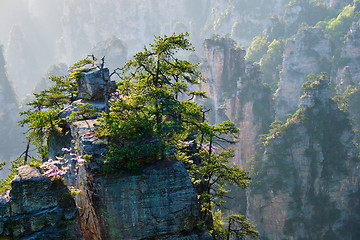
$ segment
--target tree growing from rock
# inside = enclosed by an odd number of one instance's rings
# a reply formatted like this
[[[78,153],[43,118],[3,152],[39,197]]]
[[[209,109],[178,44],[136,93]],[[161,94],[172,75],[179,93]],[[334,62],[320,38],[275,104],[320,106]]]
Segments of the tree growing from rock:
[[[195,90],[194,86],[204,80],[196,65],[189,61],[180,59],[177,51],[194,51],[193,47],[187,38],[188,34],[173,35],[155,38],[155,42],[141,52],[135,54],[134,59],[127,62],[122,70],[121,79],[117,84],[117,90],[110,99],[110,109],[99,118],[98,137],[105,139],[108,149],[103,166],[104,174],[126,169],[137,170],[144,164],[151,163],[165,158],[181,160],[186,164],[192,180],[198,191],[198,197],[201,208],[201,215],[204,225],[199,227],[207,227],[216,239],[243,239],[249,237],[257,238],[258,234],[253,225],[249,223],[245,216],[231,216],[224,220],[228,222],[228,228],[222,228],[222,217],[220,213],[215,214],[215,209],[223,203],[223,197],[227,193],[226,184],[235,184],[245,188],[250,180],[247,172],[234,165],[229,167],[229,158],[233,157],[232,151],[225,146],[234,142],[239,131],[232,122],[228,121],[213,127],[206,119],[205,112],[202,106],[196,103],[196,99],[200,97],[206,97],[205,92]],[[21,114],[25,117],[19,124],[28,126],[28,133],[27,137],[37,148],[41,160],[47,160],[47,153],[46,142],[50,134],[66,134],[62,128],[62,120],[59,115],[62,108],[77,98],[77,80],[86,65],[95,63],[90,58],[80,61],[71,68],[69,76],[61,77],[53,77],[54,86],[35,95],[35,100],[29,104],[29,109]],[[50,169],[56,168],[49,165]]]
[[[178,51],[193,51],[193,47],[187,39],[188,34],[175,35],[170,36],[158,37],[149,48],[145,47],[143,52],[138,52],[133,59],[126,63],[122,75],[121,80],[117,83],[118,89],[110,105],[110,112],[100,117],[99,137],[106,138],[109,149],[106,158],[105,167],[114,171],[125,168],[138,169],[141,165],[166,158],[172,158],[183,161],[187,165],[191,178],[197,189],[203,223],[213,234],[216,239],[245,239],[245,237],[252,237],[256,238],[258,234],[253,225],[249,223],[245,216],[234,216],[227,219],[230,230],[223,232],[219,224],[214,228],[214,210],[223,203],[224,196],[228,191],[225,184],[235,184],[245,188],[250,180],[247,172],[234,165],[229,167],[229,158],[233,157],[232,150],[223,147],[234,142],[239,131],[232,122],[228,121],[216,126],[211,125],[206,121],[204,108],[195,101],[197,97],[206,97],[205,93],[194,89],[203,79],[195,64],[178,58]],[[236,223],[240,226],[235,228]]]

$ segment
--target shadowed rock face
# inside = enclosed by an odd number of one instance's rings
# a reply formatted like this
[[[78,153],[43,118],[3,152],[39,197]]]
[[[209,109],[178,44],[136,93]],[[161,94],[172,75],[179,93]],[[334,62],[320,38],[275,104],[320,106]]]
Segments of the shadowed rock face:
[[[244,58],[245,56],[245,51],[237,47],[233,40],[226,38],[222,39],[207,39],[204,43],[204,51],[205,55],[201,70],[208,82],[201,84],[202,90],[207,92],[208,96],[205,106],[213,110],[208,116],[216,115],[209,119],[215,123],[220,123],[225,120],[229,119],[239,127],[240,131],[240,137],[237,144],[233,146],[236,155],[234,159],[235,163],[242,167],[246,166],[246,162],[250,160],[255,153],[255,148],[259,135],[265,133],[267,127],[272,117],[272,102],[270,89],[264,86],[262,82],[262,77],[258,66],[246,62]]]
[[[141,175],[119,175],[103,177],[95,173],[99,168],[103,160],[101,156],[106,150],[105,145],[94,136],[96,120],[84,120],[73,123],[71,129],[75,143],[82,154],[93,154],[93,159],[87,165],[80,167],[78,175],[71,174],[67,178],[67,182],[82,190],[76,198],[77,206],[79,206],[82,232],[87,239],[128,239],[157,238],[161,236],[167,237],[171,236],[175,239],[181,239],[185,234],[193,237],[190,239],[200,239],[197,234],[191,234],[197,222],[199,213],[195,191],[185,168],[181,163],[164,160],[143,169]]]
[[[354,138],[349,119],[347,114],[339,110],[335,102],[331,101],[328,83],[324,82],[307,92],[302,99],[299,117],[266,140],[262,157],[258,156],[255,162],[254,170],[257,174],[254,178],[248,197],[248,216],[256,222],[263,239],[350,239],[359,239],[359,216],[360,208],[359,195],[360,189],[359,185],[360,175],[358,171],[360,166],[357,154],[357,149],[353,142]]]
[[[79,197],[84,207],[80,212],[82,216],[88,216],[86,219],[82,217],[82,229],[85,235],[94,239],[131,239],[154,238],[162,236],[171,236],[177,239],[184,233],[192,231],[198,219],[199,210],[197,206],[194,189],[183,166],[179,162],[163,169],[156,169],[146,170],[143,174],[136,176],[129,176],[121,178],[115,178],[99,179],[95,182],[88,182],[81,188],[82,192]],[[96,232],[101,235],[95,235]]]
[[[8,238],[21,239],[82,239],[82,235],[77,220],[78,215],[75,203],[67,189],[61,182],[52,182],[46,177],[42,175],[36,168],[26,165],[21,167],[17,170],[18,174],[11,183],[12,189],[0,195],[0,237]]]

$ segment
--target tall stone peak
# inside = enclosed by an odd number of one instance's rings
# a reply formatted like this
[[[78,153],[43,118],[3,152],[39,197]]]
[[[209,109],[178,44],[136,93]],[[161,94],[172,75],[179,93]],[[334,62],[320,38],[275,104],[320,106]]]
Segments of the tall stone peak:
[[[215,38],[211,39],[204,40],[204,60],[202,70],[204,77],[208,79],[213,83],[212,90],[208,91],[212,96],[214,98],[221,98],[224,93],[228,95],[234,95],[236,92],[237,83],[245,72],[245,61],[244,57],[246,52],[243,49],[236,47],[236,42],[229,38]],[[218,101],[217,99],[214,100]]]
[[[360,36],[360,20],[353,24],[345,39],[345,43],[341,50],[341,59],[339,68],[338,68],[335,80],[335,85],[339,86],[338,92],[343,93],[350,84],[354,84],[356,85],[360,83],[360,48],[359,44]]]
[[[215,111],[215,119],[210,119],[216,123],[231,119],[240,129],[240,138],[238,143],[234,146],[235,154],[234,162],[243,168],[255,153],[255,148],[259,135],[263,134],[272,117],[272,102],[270,89],[264,86],[262,82],[262,75],[258,64],[246,62],[245,58],[246,52],[237,46],[234,40],[227,38],[215,38],[204,41],[204,61],[202,65],[203,76],[209,81],[202,84],[201,88],[210,94],[205,106]]]
[[[330,97],[328,81],[319,81],[309,84],[302,99],[301,108],[284,125],[275,126],[263,140],[263,154],[259,154],[254,162],[254,171],[258,174],[253,176],[253,182],[248,197],[248,214],[257,224],[259,231],[265,239],[354,239],[359,237],[353,229],[358,228],[360,205],[358,199],[360,188],[358,182],[360,178],[358,171],[354,170],[360,167],[357,155],[358,150],[354,142],[354,136],[348,114],[338,109],[337,105]]]
[[[298,106],[301,94],[301,86],[308,80],[307,77],[310,74],[315,74],[319,75],[322,72],[329,72],[331,64],[331,45],[329,40],[325,38],[321,28],[317,27],[306,29],[295,35],[293,39],[287,41],[285,47],[285,51],[283,59],[282,69],[280,73],[280,81],[278,89],[276,93],[276,119],[284,119],[288,113],[294,113]]]
[[[64,136],[51,135],[49,143],[49,157],[53,158],[63,155],[62,148],[77,149],[79,155],[91,156],[91,160],[87,163],[78,167],[77,171],[70,171],[65,178],[66,184],[80,190],[75,199],[76,204],[79,208],[79,220],[82,233],[85,239],[103,240],[112,239],[174,239],[178,240],[189,239],[199,240],[206,239],[212,239],[210,235],[200,231],[196,227],[200,220],[200,211],[195,190],[185,166],[180,162],[169,159],[163,159],[141,167],[141,173],[136,174],[126,170],[122,171],[115,168],[109,173],[102,172],[104,165],[104,155],[107,149],[104,141],[98,138],[96,133],[99,123],[96,119],[97,114],[72,121],[67,118],[79,105],[89,103],[101,111],[104,107],[104,103],[97,93],[103,93],[104,89],[99,85],[95,88],[90,87],[103,80],[101,70],[92,70],[83,75],[84,86],[81,91],[90,93],[90,99],[79,99],[61,112],[61,117],[67,119],[64,128],[68,129],[68,134]],[[106,69],[105,74],[109,74]]]

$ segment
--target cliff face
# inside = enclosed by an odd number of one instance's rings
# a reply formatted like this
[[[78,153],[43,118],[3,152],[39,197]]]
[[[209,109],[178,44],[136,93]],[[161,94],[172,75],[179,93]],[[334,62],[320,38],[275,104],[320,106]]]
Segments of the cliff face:
[[[264,141],[264,154],[257,156],[254,169],[257,174],[254,178],[248,197],[248,214],[258,225],[258,229],[263,235],[263,239],[354,239],[359,238],[358,228],[360,207],[359,200],[359,179],[360,175],[357,170],[360,166],[357,156],[357,149],[353,142],[354,137],[348,116],[345,112],[340,111],[337,106],[330,98],[330,92],[326,81],[321,81],[308,91],[302,99],[301,107],[286,124],[275,127]]]
[[[288,40],[285,47],[285,51],[283,59],[282,69],[280,73],[280,83],[276,94],[277,100],[275,115],[277,119],[284,119],[288,113],[294,113],[298,106],[301,93],[301,86],[308,80],[307,77],[310,74],[316,74],[318,75],[322,72],[330,72],[331,48],[330,41],[324,37],[321,28],[311,28],[299,32],[292,40]]]
[[[11,183],[12,189],[0,195],[0,239],[73,239],[75,240],[82,239],[82,235],[80,229],[77,219],[78,215],[77,209],[75,203],[68,190],[61,182],[52,182],[46,177],[42,175],[36,168],[27,165],[20,167],[17,171],[18,174]]]
[[[338,87],[338,92],[342,93],[346,90],[347,86],[352,85],[360,83],[360,46],[359,42],[360,36],[360,21],[353,24],[349,32],[346,37],[344,46],[341,51],[341,62],[342,66],[338,69],[336,78],[334,82]]]
[[[272,117],[272,112],[271,107],[272,103],[270,89],[264,86],[262,82],[261,74],[258,67],[254,65],[246,63],[244,57],[246,52],[238,48],[232,40],[228,39],[207,39],[204,44],[204,50],[205,56],[202,68],[203,75],[209,81],[201,85],[201,88],[208,93],[209,97],[205,105],[211,109],[215,109],[215,114],[212,113],[208,115],[215,115],[213,122],[218,123],[229,119],[235,123],[240,130],[240,139],[234,147],[236,156],[234,160],[237,165],[244,167],[247,161],[251,159],[255,152],[255,148],[259,135],[265,133],[267,127]]]
[[[199,218],[199,209],[194,187],[185,168],[180,162],[176,162],[166,159],[142,168],[140,174],[133,174],[127,171],[110,173],[104,176],[99,172],[105,160],[102,156],[106,150],[104,143],[95,137],[96,125],[96,119],[84,119],[69,124],[69,131],[71,136],[59,137],[53,136],[49,144],[50,157],[61,154],[61,147],[69,147],[76,148],[82,156],[92,156],[90,161],[77,169],[73,169],[66,178],[67,184],[78,188],[81,193],[74,198],[79,209],[81,229],[85,239],[177,239],[209,239],[205,233],[195,231]],[[76,105],[83,104],[84,100],[75,102],[68,108],[63,111],[62,116],[66,117]],[[102,102],[88,102],[102,110],[104,106]],[[87,76],[88,80],[94,79]]]

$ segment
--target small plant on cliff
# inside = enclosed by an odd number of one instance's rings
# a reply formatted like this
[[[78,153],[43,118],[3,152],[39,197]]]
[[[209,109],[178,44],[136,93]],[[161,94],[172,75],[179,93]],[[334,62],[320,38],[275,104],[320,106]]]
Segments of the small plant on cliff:
[[[44,175],[52,180],[60,180],[63,175],[67,174],[70,170],[74,172],[76,176],[78,172],[78,167],[82,165],[85,161],[85,160],[75,153],[73,153],[71,148],[63,148],[64,155],[66,155],[71,156],[67,158],[65,157],[56,157],[56,160],[50,159],[44,162],[40,167],[44,172],[43,175]]]

